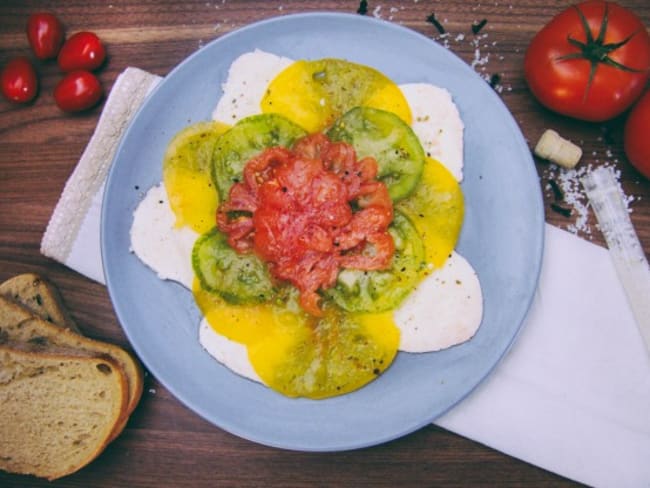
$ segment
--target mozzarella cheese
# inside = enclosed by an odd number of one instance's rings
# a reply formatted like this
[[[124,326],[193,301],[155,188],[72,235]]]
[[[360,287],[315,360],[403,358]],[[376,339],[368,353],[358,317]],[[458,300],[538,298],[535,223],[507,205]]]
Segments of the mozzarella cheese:
[[[399,350],[417,353],[441,350],[463,342],[474,335],[480,324],[482,316],[482,296],[479,280],[474,270],[465,258],[453,251],[441,269],[437,269],[410,294],[395,313],[394,319],[401,331]]]
[[[414,83],[400,85],[401,90],[407,100],[412,111],[412,129],[419,138],[425,152],[428,156],[441,162],[459,182],[462,181],[463,155],[463,135],[464,125],[457,108],[447,90],[430,84],[422,83]]]
[[[267,86],[276,75],[290,65],[293,61],[287,58],[278,56],[258,50],[243,54],[234,61],[230,67],[226,81],[222,86],[223,94],[212,114],[213,120],[219,121],[232,125],[243,118],[260,113],[260,101],[265,94]]]
[[[135,253],[142,262],[155,271],[160,279],[175,281],[190,289],[193,281],[193,271],[190,257],[194,243],[198,237],[197,233],[186,227],[177,228],[175,224],[176,218],[170,207],[168,197],[163,183],[151,188],[134,213],[133,221],[130,232],[131,246],[131,251]]]

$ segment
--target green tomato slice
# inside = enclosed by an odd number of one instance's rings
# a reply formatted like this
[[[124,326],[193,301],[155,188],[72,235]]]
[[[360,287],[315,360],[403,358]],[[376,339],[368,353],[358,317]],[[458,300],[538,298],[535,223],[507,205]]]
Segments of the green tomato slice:
[[[333,141],[345,141],[353,146],[359,159],[368,156],[374,157],[378,163],[379,169],[378,178],[386,184],[392,200],[397,201],[409,196],[419,181],[425,158],[425,153],[417,137],[411,128],[393,113],[382,110],[366,107],[355,107],[337,120],[327,134]]]
[[[282,116],[275,114],[262,114],[245,118],[240,121],[220,137],[215,145],[212,157],[212,177],[222,200],[226,200],[231,186],[235,183],[241,181],[244,167],[249,160],[267,148],[276,146],[289,147],[298,139],[306,135],[305,130]]]
[[[345,269],[339,272],[336,285],[324,292],[326,296],[333,300],[338,306],[349,312],[380,312],[395,309],[407,295],[414,289],[422,278],[422,271],[426,268],[424,244],[417,230],[413,224],[405,215],[396,211],[389,231],[395,241],[395,251],[391,267],[386,270],[368,271]]]
[[[273,296],[274,288],[272,280],[265,263],[253,253],[241,254],[229,246],[226,235],[215,228],[209,232],[201,236],[194,245],[192,253],[192,263],[194,271],[200,282],[203,289],[218,294],[229,303],[240,304],[265,302]]]

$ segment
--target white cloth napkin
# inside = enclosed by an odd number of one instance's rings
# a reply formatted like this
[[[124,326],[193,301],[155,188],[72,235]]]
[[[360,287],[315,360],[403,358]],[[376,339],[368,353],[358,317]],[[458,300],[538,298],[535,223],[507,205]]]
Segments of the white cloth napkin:
[[[546,225],[546,239],[541,278],[533,305],[514,345],[490,376],[469,397],[434,423],[515,457],[561,475],[593,486],[614,487],[650,487],[650,361],[607,250],[550,225]],[[158,77],[130,67],[118,78],[107,101],[96,130],[65,188],[42,241],[42,253],[61,262],[94,280],[104,283],[99,240],[99,224],[104,180],[122,132],[150,89],[159,81]],[[90,192],[79,193],[80,180]]]

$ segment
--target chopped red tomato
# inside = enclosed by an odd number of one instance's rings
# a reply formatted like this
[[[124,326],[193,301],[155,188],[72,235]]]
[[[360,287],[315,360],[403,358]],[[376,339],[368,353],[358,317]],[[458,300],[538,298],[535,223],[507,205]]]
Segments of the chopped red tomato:
[[[239,252],[254,252],[268,263],[272,275],[277,279],[290,282],[299,289],[301,306],[311,314],[321,315],[318,290],[334,286],[340,268],[368,270],[386,269],[390,266],[395,246],[387,228],[393,219],[393,207],[386,185],[376,179],[378,169],[376,161],[369,157],[357,160],[353,147],[343,142],[331,142],[324,134],[314,134],[299,140],[291,150],[279,147],[269,148],[248,162],[244,170],[243,181],[232,186],[227,200],[220,206],[217,219],[220,230],[228,234],[228,243]]]

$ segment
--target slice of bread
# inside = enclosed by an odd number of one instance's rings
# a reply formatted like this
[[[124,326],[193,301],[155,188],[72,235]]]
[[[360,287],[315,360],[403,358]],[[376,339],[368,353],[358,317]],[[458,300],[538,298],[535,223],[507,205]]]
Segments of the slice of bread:
[[[128,404],[126,420],[137,405],[141,397],[143,389],[143,371],[138,361],[130,354],[119,346],[104,342],[91,339],[55,325],[45,320],[34,317],[30,311],[14,301],[0,296],[0,342],[7,341],[34,343],[44,346],[54,346],[70,348],[109,356],[113,358],[125,372],[128,383]]]
[[[0,345],[0,444],[0,469],[15,473],[30,474],[52,480],[75,472],[96,458],[112,439],[115,426],[125,417],[128,403],[128,390],[127,379],[119,365],[112,358],[87,351],[67,348],[43,347],[21,343],[8,342]]]
[[[13,277],[0,284],[0,296],[13,300],[23,305],[33,313],[41,318],[61,327],[67,328],[79,333],[81,332],[63,304],[62,297],[54,285],[44,278],[34,273],[25,273]]]

